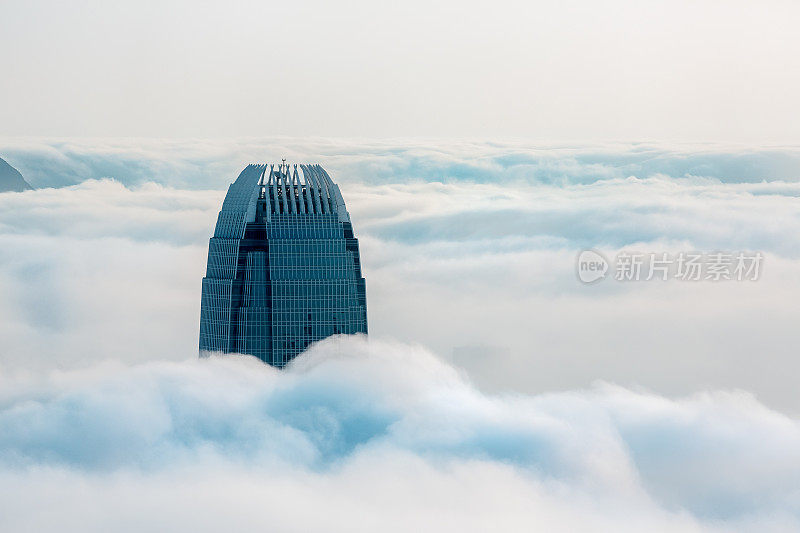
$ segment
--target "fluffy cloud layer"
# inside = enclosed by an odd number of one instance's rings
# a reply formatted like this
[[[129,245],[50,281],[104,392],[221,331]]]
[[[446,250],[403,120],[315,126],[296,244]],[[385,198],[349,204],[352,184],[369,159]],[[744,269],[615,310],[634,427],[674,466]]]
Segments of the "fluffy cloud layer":
[[[725,184],[713,178],[655,176],[615,178],[575,184],[447,182],[350,183],[343,188],[361,243],[369,297],[370,331],[377,336],[423,343],[465,369],[482,388],[531,392],[586,386],[597,378],[628,386],[643,385],[665,394],[685,394],[708,388],[739,388],[752,391],[769,405],[790,412],[800,412],[793,376],[797,371],[795,325],[800,319],[797,240],[800,224],[795,205],[800,185],[792,180]],[[0,310],[4,348],[0,366],[14,372],[31,366],[78,365],[111,357],[130,362],[152,358],[180,360],[195,352],[199,315],[199,287],[204,271],[208,241],[225,190],[185,190],[151,183],[132,187],[107,179],[67,187],[0,196],[0,242],[5,252],[0,269],[4,298]],[[765,254],[763,277],[756,283],[608,283],[587,287],[577,281],[574,269],[578,250],[587,247],[600,248],[612,256],[619,250],[650,252],[692,250],[759,250]]]
[[[417,529],[423,523],[439,529],[776,530],[797,530],[800,502],[796,381],[800,290],[797,199],[800,194],[796,151],[622,146],[534,148],[520,144],[303,142],[288,140],[266,142],[6,142],[5,155],[42,189],[0,195],[0,486],[0,529],[167,529],[218,530],[232,525],[252,529]],[[209,238],[225,189],[246,160],[263,160],[266,152],[323,161],[341,185],[359,237],[368,290],[371,343],[342,339],[319,346],[282,375],[245,358],[196,362],[200,292]],[[647,252],[753,250],[765,253],[763,274],[758,282],[657,282],[580,284],[575,275],[576,254],[584,247]],[[378,341],[389,337],[412,345]]]
[[[359,182],[374,184],[440,181],[461,181],[485,183],[516,182],[564,185],[635,176],[643,179],[661,174],[672,177],[705,177],[728,183],[758,183],[762,181],[782,181],[797,182],[800,178],[800,150],[795,146],[750,147],[715,144],[678,144],[668,145],[649,143],[566,144],[518,142],[424,140],[362,140],[302,139],[278,137],[272,138],[204,141],[199,140],[119,139],[30,139],[0,138],[0,155],[19,170],[35,187],[71,186],[87,179],[114,178],[128,186],[152,182],[187,189],[224,189],[247,162],[277,162],[282,158],[292,161],[320,161],[343,185]]]
[[[0,403],[0,483],[6,496],[0,502],[0,525],[6,530],[218,530],[229,526],[248,530],[404,531],[422,528],[449,531],[517,530],[657,530],[661,531],[790,530],[800,526],[800,424],[765,408],[747,393],[704,393],[676,400],[605,385],[588,390],[534,396],[481,394],[458,372],[419,347],[351,338],[336,338],[320,343],[283,374],[248,358],[155,362],[134,366],[104,365],[87,369],[2,380]]]

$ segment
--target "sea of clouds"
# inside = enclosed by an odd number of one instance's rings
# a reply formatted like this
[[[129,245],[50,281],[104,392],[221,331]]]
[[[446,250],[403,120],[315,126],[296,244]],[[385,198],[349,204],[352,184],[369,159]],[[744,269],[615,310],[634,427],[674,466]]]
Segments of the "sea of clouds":
[[[440,530],[445,531],[644,531],[790,531],[800,528],[800,423],[768,409],[745,392],[704,392],[677,400],[603,384],[584,390],[534,395],[481,393],[459,372],[419,346],[345,337],[324,340],[283,373],[246,356],[130,365],[113,364],[0,381],[0,488],[0,526],[7,531],[277,530],[372,531]]]
[[[800,399],[796,391],[800,281],[800,149],[791,147],[665,146],[644,144],[538,145],[512,142],[387,141],[266,139],[210,141],[0,139],[0,156],[16,166],[37,191],[0,194],[0,485],[0,530],[276,529],[281,530],[488,530],[793,530],[800,527]],[[340,338],[319,344],[282,374],[245,357],[197,361],[199,295],[210,233],[227,186],[250,161],[278,161],[320,161],[340,183],[359,238],[367,283],[371,340]],[[612,256],[619,251],[761,251],[765,257],[761,279],[754,282],[614,282],[585,286],[575,277],[575,256],[589,246]]]

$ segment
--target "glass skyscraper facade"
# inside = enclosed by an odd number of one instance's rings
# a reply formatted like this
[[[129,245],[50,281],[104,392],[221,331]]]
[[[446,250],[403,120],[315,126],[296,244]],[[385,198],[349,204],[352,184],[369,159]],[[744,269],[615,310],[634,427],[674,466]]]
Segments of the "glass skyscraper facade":
[[[213,352],[250,354],[276,367],[283,367],[313,342],[335,334],[367,333],[366,297],[365,282],[361,272],[359,248],[341,192],[324,169],[318,165],[281,165],[249,165],[230,186],[220,211],[213,236],[210,240],[206,275],[202,282],[200,337],[200,356]]]

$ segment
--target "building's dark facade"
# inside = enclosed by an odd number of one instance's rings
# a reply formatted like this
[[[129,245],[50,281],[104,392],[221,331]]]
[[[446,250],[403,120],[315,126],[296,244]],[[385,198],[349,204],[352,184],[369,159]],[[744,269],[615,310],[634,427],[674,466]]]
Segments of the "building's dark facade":
[[[241,353],[253,355],[274,366],[283,367],[313,342],[338,333],[367,333],[365,281],[362,277],[358,244],[339,188],[320,165],[290,165],[281,164],[277,166],[248,165],[229,188],[217,220],[214,236],[210,239],[207,270],[202,286],[200,329],[200,356],[210,352]]]

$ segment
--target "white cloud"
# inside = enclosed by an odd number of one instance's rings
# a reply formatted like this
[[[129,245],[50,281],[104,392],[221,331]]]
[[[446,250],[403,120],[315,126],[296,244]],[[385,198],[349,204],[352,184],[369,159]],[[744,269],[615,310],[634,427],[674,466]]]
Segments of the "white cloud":
[[[675,178],[698,176],[717,179],[725,183],[758,183],[762,181],[781,181],[796,182],[800,179],[800,151],[796,145],[748,146],[727,144],[649,143],[556,143],[550,142],[423,139],[403,139],[385,140],[267,137],[211,140],[174,139],[37,139],[0,138],[0,155],[20,171],[36,187],[73,185],[88,179],[113,178],[127,185],[138,185],[149,182],[189,189],[224,189],[248,162],[313,161],[322,163],[337,181],[346,184],[360,182],[373,184],[442,181],[496,183],[518,182],[560,185],[593,183],[599,180],[631,177],[646,178],[661,174]]]
[[[612,178],[586,183],[549,183],[453,181],[446,183],[402,179],[394,183],[345,182],[342,187],[359,236],[368,287],[370,330],[374,335],[422,343],[467,369],[481,388],[535,392],[585,386],[598,378],[627,385],[642,385],[665,394],[685,394],[710,387],[747,389],[771,406],[798,413],[793,376],[797,368],[794,328],[798,319],[797,240],[785,237],[800,232],[794,205],[800,190],[794,181],[724,183],[714,178],[654,176],[647,178]],[[17,373],[29,365],[79,365],[108,358],[130,361],[184,358],[196,349],[199,309],[199,284],[204,272],[207,244],[224,191],[193,191],[152,184],[125,187],[114,181],[98,180],[67,187],[0,196],[0,277],[4,298],[0,304],[0,332],[5,341],[0,366]],[[606,283],[589,288],[578,283],[573,268],[579,248],[598,247],[612,255],[621,248],[642,251],[719,250],[760,250],[766,254],[762,279],[755,283],[633,284]]]
[[[39,173],[39,183],[66,187],[0,195],[0,490],[1,529],[71,530],[148,529],[408,530],[421,528],[479,530],[792,530],[799,527],[798,422],[763,405],[800,413],[796,392],[798,299],[798,234],[796,150],[758,151],[617,146],[537,149],[523,144],[312,141],[282,140],[280,144],[260,142],[128,141],[50,143],[14,141],[16,153]],[[200,287],[210,234],[227,184],[245,160],[261,160],[266,152],[303,159],[319,153],[342,186],[359,237],[368,290],[371,343],[344,339],[318,347],[283,374],[244,358],[196,362]],[[587,245],[606,251],[757,250],[765,253],[763,277],[751,283],[605,283],[581,286],[573,270],[578,250]],[[452,369],[419,347],[378,341],[387,337],[422,344],[456,365]],[[596,379],[625,386],[594,385]]]
[[[604,385],[589,390],[533,396],[481,394],[455,370],[419,347],[344,337],[319,343],[282,374],[249,358],[234,357],[94,368],[0,379],[0,487],[6,495],[0,503],[0,524],[8,531],[30,526],[38,531],[128,529],[215,530],[225,526],[251,530],[399,531],[427,527],[447,531],[513,530],[674,531],[728,530],[777,531],[800,527],[800,427],[796,421],[767,409],[746,393],[705,393],[676,400]]]

